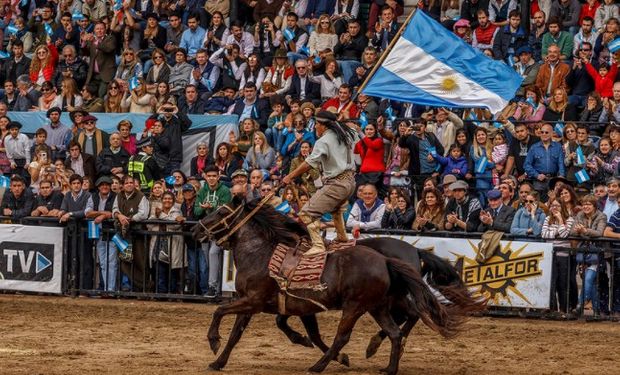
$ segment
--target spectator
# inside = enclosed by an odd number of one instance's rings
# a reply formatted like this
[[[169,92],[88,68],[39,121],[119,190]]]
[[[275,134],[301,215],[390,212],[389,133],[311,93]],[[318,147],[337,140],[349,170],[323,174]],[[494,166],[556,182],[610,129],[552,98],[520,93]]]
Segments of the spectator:
[[[570,103],[579,107],[583,107],[585,102],[585,97],[594,90],[594,81],[592,76],[588,72],[586,68],[586,64],[591,62],[592,58],[592,43],[584,42],[578,46],[576,56],[573,61],[572,69],[566,79],[567,84],[572,88],[571,95],[569,98]]]
[[[580,121],[585,122],[597,122],[601,115],[603,110],[603,102],[599,94],[595,92],[591,92],[587,97],[585,107],[580,117]],[[589,127],[591,132],[594,136],[601,137],[605,129],[606,124],[594,125],[596,124],[590,124]]]
[[[618,166],[620,162],[620,156],[617,151],[612,149],[611,142],[609,138],[604,137],[599,140],[598,149],[591,157],[586,164],[589,173],[592,177],[592,181],[593,185],[605,185],[606,181],[614,175],[618,169]]]
[[[87,115],[82,118],[83,130],[74,138],[81,147],[84,153],[94,156],[98,156],[101,151],[109,145],[109,135],[96,127],[96,123],[98,120],[95,116]]]
[[[223,63],[216,64],[209,59],[208,51],[204,49],[199,49],[196,53],[196,57],[193,64],[194,68],[191,72],[189,79],[189,83],[197,88],[199,94],[204,101],[214,93],[220,78],[220,68],[224,67]],[[233,69],[232,63],[236,64],[236,62],[227,62],[226,68]],[[217,50],[220,51],[224,51],[224,48]]]
[[[440,141],[443,147],[444,152],[448,150],[456,137],[455,131],[463,127],[463,123],[461,119],[453,113],[444,108],[439,108],[434,111],[435,115],[435,122],[432,122],[427,125],[427,130],[433,133]],[[443,151],[440,155],[444,155]]]
[[[60,85],[60,92],[56,98],[56,103],[61,108],[68,111],[72,111],[77,107],[81,107],[83,104],[83,99],[79,92],[76,82],[73,78],[63,78]]]
[[[116,68],[115,59],[116,41],[114,37],[106,34],[106,25],[101,22],[97,22],[94,27],[94,33],[83,34],[81,37],[81,46],[84,54],[91,58],[85,86],[92,85],[97,88],[95,97],[103,97],[108,83],[113,80]]]
[[[556,251],[553,260],[552,299],[551,304],[553,310],[557,309],[559,300],[559,310],[565,314],[576,308],[577,300],[576,267],[574,256],[565,251]],[[571,247],[570,241],[564,239],[569,236],[574,223],[574,217],[568,215],[566,211],[562,209],[562,205],[558,200],[554,200],[549,203],[550,214],[546,218],[541,232],[542,238],[553,240],[554,247]]]
[[[231,22],[230,33],[224,42],[223,46],[232,45],[237,45],[239,48],[239,53],[242,58],[246,58],[248,56],[253,52],[254,48],[254,39],[252,35],[248,32],[244,30],[243,23],[238,20]]]
[[[358,117],[359,109],[356,104],[352,103],[350,104],[352,96],[352,90],[350,86],[346,84],[342,84],[338,90],[338,95],[324,102],[321,109],[336,113],[341,119],[354,119]]]
[[[493,43],[493,52],[495,60],[502,60],[507,63],[510,59],[514,62],[517,50],[526,45],[528,40],[525,32],[521,26],[521,15],[519,11],[515,9],[509,12],[508,17],[509,20],[504,27],[501,22],[495,19],[495,24],[502,27],[498,31]],[[490,8],[493,6],[494,0],[491,0],[489,4]],[[513,3],[513,0],[507,0],[509,3]],[[493,21],[492,17],[489,18]]]
[[[168,82],[170,75],[170,69],[171,69],[166,60],[165,52],[159,48],[154,48],[151,54],[150,67],[147,71],[146,79],[147,91],[152,94],[156,94],[157,90],[158,84],[164,82]]]
[[[381,52],[385,51],[392,40],[398,32],[399,26],[395,20],[394,10],[388,5],[384,5],[381,9],[381,20],[372,27],[374,34],[371,41],[372,46],[377,49],[377,51]]]
[[[212,157],[209,152],[207,144],[204,142],[199,142],[196,148],[196,156],[192,157],[190,164],[190,175],[195,177],[202,180],[202,175],[207,166],[215,164]]]
[[[40,88],[44,82],[52,80],[54,75],[58,58],[58,53],[55,45],[50,42],[46,45],[39,45],[35,50],[33,59],[31,62],[29,76],[35,87]]]
[[[295,73],[291,78],[290,90],[287,92],[286,99],[290,107],[291,104],[291,100],[308,100],[314,102],[320,102],[320,85],[313,82],[309,79],[308,64],[305,60],[299,60],[295,62]]]
[[[264,82],[266,74],[262,66],[257,54],[253,53],[248,58],[246,62],[239,67],[238,73],[241,77],[240,80],[239,87],[244,87],[248,83],[254,83],[258,87],[262,87],[262,83]]]
[[[13,42],[11,50],[13,55],[3,63],[2,68],[2,77],[5,82],[9,81],[14,83],[17,79],[17,78],[25,74],[28,74],[30,67],[31,63],[31,59],[24,55],[24,44],[20,41],[17,40]]]
[[[575,121],[577,118],[576,107],[569,104],[568,97],[565,88],[557,88],[553,92],[553,96],[550,98],[550,102],[543,115],[543,120],[551,122],[554,121]]]
[[[520,123],[515,125],[515,139],[510,146],[503,177],[506,177],[513,174],[513,168],[516,173],[516,176],[520,182],[525,180],[528,177],[524,167],[524,164],[530,149],[534,144],[540,141],[538,137],[529,134],[527,124],[525,123]]]
[[[317,27],[310,34],[308,46],[311,55],[318,55],[318,53],[327,49],[333,50],[338,41],[338,35],[336,35],[334,28],[329,15],[323,14],[318,18]]]
[[[529,46],[533,49],[533,57],[536,62],[541,63],[543,62],[542,53],[542,40],[544,36],[548,31],[546,25],[546,18],[545,11],[540,11],[535,12],[533,16],[532,24],[528,41]]]
[[[488,203],[488,210],[480,210],[480,223],[477,230],[479,232],[484,232],[491,230],[507,233],[511,232],[511,226],[515,213],[515,209],[509,205],[503,204],[502,199],[502,193],[498,190],[493,189],[487,192],[486,196]]]
[[[275,95],[282,95],[288,92],[291,88],[292,78],[295,72],[295,70],[289,63],[284,49],[277,49],[273,57],[274,64],[269,68],[261,87],[261,97],[272,97]],[[307,65],[306,60],[300,60],[294,64],[306,67]],[[306,72],[304,69],[304,75]]]
[[[229,108],[229,114],[235,114],[239,116],[239,121],[241,122],[248,118],[256,120],[262,128],[266,128],[267,124],[267,119],[269,114],[268,103],[264,100],[257,97],[257,89],[255,85],[250,83],[245,86],[243,98],[238,99],[236,103]]]
[[[532,145],[529,150],[524,165],[524,169],[528,177],[534,179],[534,188],[542,197],[546,197],[546,193],[548,189],[547,183],[549,178],[553,176],[564,176],[565,172],[562,148],[560,144],[551,140],[553,129],[551,125],[547,124],[542,126],[540,133],[540,141]]]
[[[603,30],[606,24],[613,18],[617,20],[620,18],[620,14],[618,9],[618,5],[612,0],[603,0],[600,6],[596,9],[594,19],[595,17],[595,28],[598,30]]]
[[[29,111],[36,108],[38,104],[41,93],[35,90],[30,81],[29,77],[25,74],[18,77],[16,83],[17,88],[19,93],[17,97],[14,102],[13,111],[20,112],[24,112]]]
[[[444,155],[444,150],[442,145],[433,133],[426,132],[427,121],[423,119],[418,119],[413,126],[409,127],[404,135],[400,137],[399,142],[400,147],[409,151],[410,159],[408,174],[411,179],[412,187],[419,184],[434,173],[437,165],[430,153],[434,150],[437,155]]]
[[[301,186],[303,190],[307,192],[311,195],[315,193],[317,189],[317,185],[320,184],[320,174],[318,170],[313,167],[306,172],[301,175],[296,182]],[[292,159],[291,164],[289,169],[294,170],[305,161],[306,158],[311,154],[312,150],[312,143],[308,141],[302,141],[300,145],[300,151],[298,155]]]
[[[368,38],[362,33],[359,20],[355,19],[351,19],[348,23],[346,32],[339,33],[338,41],[333,49],[337,59],[338,59],[338,63],[343,75],[343,80],[348,83],[357,67],[361,66],[361,57],[368,43]],[[354,1],[347,1],[348,4],[354,3]],[[336,21],[337,26],[342,18]],[[337,1],[337,7],[341,2]]]
[[[208,288],[208,276],[207,261],[204,253],[198,241],[189,236],[184,237],[187,248],[187,262],[188,266],[187,285],[191,293],[196,294],[203,294],[207,292]],[[183,218],[182,221],[184,223],[188,221],[193,222],[198,221],[199,217],[194,214],[194,208],[196,201],[196,189],[190,184],[185,184],[182,189],[184,201],[181,205],[180,210]]]
[[[594,45],[593,53],[594,51],[593,59],[600,64],[604,64],[608,63],[611,59],[611,54],[608,48],[608,44],[615,39],[618,35],[619,30],[620,22],[617,18],[610,18],[604,23],[605,24],[596,30],[599,30],[599,35]],[[599,7],[599,10],[603,8],[604,7]],[[596,26],[596,20],[595,23]]]
[[[590,47],[594,45],[598,36],[598,32],[593,29],[594,25],[594,21],[592,17],[586,16],[579,20],[581,27],[578,33],[574,36],[573,41],[573,56],[578,56],[578,50],[582,47],[584,43],[589,43]],[[596,3],[598,7],[598,1],[594,0],[590,0],[590,2]],[[588,4],[584,4],[584,8],[588,6]]]
[[[577,33],[579,22],[579,18],[581,6],[578,0],[559,0],[551,4],[550,17],[557,17],[561,23],[562,29],[574,35]]]
[[[15,83],[11,81],[5,81],[4,84],[4,95],[0,99],[0,104],[6,105],[8,111],[12,111],[18,96],[17,92],[15,90]]]
[[[82,109],[86,112],[97,113],[101,112],[105,112],[104,105],[104,101],[98,94],[96,86],[92,85],[86,85],[82,91],[83,105]],[[119,93],[118,99],[119,103],[122,98]],[[110,85],[111,89],[113,87],[111,83]],[[123,112],[120,109],[119,112]]]
[[[551,44],[546,49],[546,53],[543,52],[543,56],[547,56],[545,63],[541,65],[536,80],[536,85],[546,98],[552,95],[557,88],[566,88],[567,86],[566,79],[570,71],[570,67],[566,64],[560,61],[560,48],[555,44]]]
[[[40,87],[40,91],[42,94],[39,98],[38,105],[34,109],[42,111],[46,111],[54,107],[60,107],[62,104],[62,98],[56,94],[56,90],[51,81],[45,81]]]
[[[443,169],[442,176],[449,174],[454,175],[458,178],[463,179],[468,172],[468,163],[466,159],[462,154],[461,148],[456,144],[452,144],[449,149],[447,158],[437,154],[435,155],[430,155],[435,159],[436,159]]]
[[[490,0],[488,6],[489,17],[490,21],[499,26],[504,26],[508,24],[511,13],[515,11],[518,6],[518,2],[514,0]]]
[[[140,59],[144,67],[144,72],[148,74],[150,66],[149,62],[148,62],[156,48],[163,49],[166,44],[166,29],[159,24],[160,18],[157,13],[152,12],[146,14],[146,24],[140,32]]]
[[[216,148],[216,155],[214,164],[218,167],[220,177],[220,181],[230,188],[232,174],[241,167],[242,161],[239,157],[232,153],[232,149],[231,145],[225,142],[221,142]]]
[[[337,95],[338,90],[343,83],[342,77],[338,69],[338,65],[336,60],[332,58],[328,58],[324,60],[325,73],[318,75],[310,75],[309,78],[314,83],[320,84],[320,91],[322,100],[325,101]]]
[[[280,45],[286,49],[288,57],[293,63],[297,60],[304,57],[298,52],[307,44],[308,38],[308,34],[298,26],[299,16],[293,12],[289,12],[286,16],[286,27],[283,27],[282,33],[280,37]]]
[[[47,137],[46,144],[51,148],[52,154],[50,155],[50,160],[55,160],[58,158],[65,159],[67,147],[72,137],[71,129],[60,122],[61,109],[57,107],[53,107],[47,111],[47,117],[51,121],[42,128],[46,130]]]
[[[142,78],[143,74],[142,64],[138,58],[135,50],[131,48],[125,48],[122,52],[120,62],[116,71],[114,78],[117,81],[121,81],[128,82],[134,77],[138,78]]]
[[[492,49],[493,47],[495,38],[500,28],[494,24],[495,23],[490,22],[488,12],[486,9],[480,9],[476,12],[477,18],[478,27],[474,29],[472,36],[472,47],[479,49],[481,51],[485,49]]]
[[[268,143],[264,133],[257,131],[253,133],[253,141],[252,145],[247,152],[244,164],[244,169],[256,169],[269,170],[275,165],[275,151]]]
[[[451,184],[449,188],[452,192],[453,197],[448,202],[445,209],[446,216],[445,219],[445,230],[452,231],[475,232],[478,228],[480,224],[480,212],[482,209],[480,202],[477,198],[469,196],[468,191],[469,187],[467,183],[459,180]]]
[[[495,167],[495,164],[492,159],[492,143],[488,136],[488,131],[484,128],[480,127],[475,130],[474,140],[470,148],[469,154],[472,166],[471,171],[467,174],[471,179],[471,175],[475,176],[475,184],[478,194],[480,202],[485,202],[486,192],[492,189],[492,171]]]
[[[205,40],[206,30],[199,26],[199,18],[197,14],[194,13],[189,15],[187,22],[188,29],[183,31],[180,42],[179,47],[180,48],[186,51],[188,56],[194,58],[198,50],[202,47],[204,38]]]
[[[22,52],[29,55],[32,54],[32,49],[34,45],[33,35],[27,26],[23,17],[20,16],[14,19],[14,25],[17,30],[15,34],[10,33],[8,36],[8,40],[7,51],[12,51],[14,46],[18,43],[22,48]]]
[[[136,136],[130,133],[134,125],[128,120],[121,120],[117,126],[117,130],[121,137],[122,147],[127,151],[129,155],[134,155],[137,153],[136,140]]]
[[[169,78],[169,85],[171,93],[178,96],[190,82],[191,76],[194,69],[192,65],[187,62],[187,51],[182,48],[178,48],[174,54],[175,58],[175,64],[171,68]]]
[[[525,236],[525,235],[537,237],[541,235],[542,227],[545,220],[545,214],[542,208],[540,207],[539,196],[536,191],[532,191],[531,186],[529,186],[529,192],[520,195],[524,196],[523,204],[521,206],[516,212],[510,228],[510,233],[517,236]]]
[[[63,199],[63,195],[60,191],[53,189],[52,181],[44,180],[39,183],[39,190],[36,196],[32,211],[29,216],[38,217],[57,217],[60,210]]]
[[[167,166],[163,171],[166,176],[174,169],[179,169],[183,158],[182,133],[188,130],[191,126],[192,122],[185,113],[179,111],[178,107],[174,104],[164,103],[156,112],[163,117],[161,121],[164,131],[161,135],[169,139],[169,151],[170,158]]]
[[[422,198],[419,203],[416,212],[416,217],[412,227],[413,230],[426,231],[444,230],[445,222],[445,218],[444,205],[442,201],[442,196],[438,189],[427,188],[422,191]]]
[[[184,33],[187,29],[187,26],[181,22],[181,16],[176,10],[170,14],[168,18],[169,24],[166,28],[166,38],[167,42],[164,48],[165,52],[169,54],[169,55],[173,55],[177,48],[180,46],[182,37]]]
[[[127,112],[129,107],[130,103],[125,103],[128,99],[126,94],[128,94],[124,87],[119,82],[114,80],[109,83],[107,89],[107,93],[103,100],[103,107],[106,113],[122,113]]]
[[[109,177],[105,176],[97,179],[96,184],[97,192],[90,195],[85,207],[84,214],[86,218],[93,221],[96,225],[100,225],[106,229],[111,231],[112,227],[107,222],[112,216],[113,204],[117,194],[111,191],[112,180]],[[116,283],[118,275],[118,257],[116,245],[110,239],[110,231],[96,240],[96,248],[101,277],[103,281],[103,290],[110,292],[116,291],[117,287]],[[43,184],[40,188],[43,189]]]
[[[397,197],[397,201],[395,205],[388,202],[385,205],[385,209],[381,224],[381,228],[394,229],[411,229],[415,216],[415,212],[408,198],[403,193]]]
[[[358,237],[361,229],[362,230],[376,229],[381,228],[381,223],[386,207],[384,203],[378,199],[378,193],[376,187],[371,184],[365,184],[362,189],[361,198],[356,200],[351,210],[347,220],[346,225],[351,231],[354,237]]]
[[[364,136],[355,146],[354,153],[360,155],[361,160],[361,164],[359,172],[357,176],[357,185],[363,185],[370,184],[374,185],[382,196],[384,195],[383,186],[383,179],[385,171],[384,154],[385,151],[383,138],[377,134],[376,126],[373,124],[367,124],[364,130]]]
[[[30,140],[26,135],[20,132],[22,125],[21,123],[14,121],[8,124],[9,135],[5,136],[4,141],[4,145],[7,157],[10,163],[11,169],[10,173],[20,175],[24,180],[27,185],[30,179],[26,169],[30,163],[31,159],[29,147],[30,145]]]
[[[97,156],[96,165],[96,169],[99,176],[112,174],[121,175],[127,173],[127,168],[130,156],[127,151],[122,148],[121,137],[118,132],[113,132],[109,138],[109,147],[104,148]]]
[[[525,96],[525,89],[535,83],[540,66],[532,57],[532,50],[530,46],[524,45],[517,50],[515,55],[518,59],[514,66],[515,71],[520,74],[523,79],[522,83],[515,96],[520,97]]]
[[[30,186],[34,194],[38,193],[39,185],[40,181],[47,179],[49,173],[52,173],[50,166],[51,164],[51,155],[47,153],[47,148],[43,146],[38,146],[35,151],[34,159],[27,167],[28,173],[31,179]]]
[[[92,177],[96,176],[95,162],[95,158],[91,155],[86,153],[82,153],[82,147],[76,140],[71,140],[68,147],[70,153],[64,163],[65,167],[72,170],[76,174],[82,177],[86,176],[90,176]]]
[[[29,215],[32,211],[34,207],[34,199],[30,190],[26,188],[26,180],[21,175],[15,174],[11,176],[9,190],[4,192],[0,206],[2,210],[2,215],[9,217],[15,222]]]

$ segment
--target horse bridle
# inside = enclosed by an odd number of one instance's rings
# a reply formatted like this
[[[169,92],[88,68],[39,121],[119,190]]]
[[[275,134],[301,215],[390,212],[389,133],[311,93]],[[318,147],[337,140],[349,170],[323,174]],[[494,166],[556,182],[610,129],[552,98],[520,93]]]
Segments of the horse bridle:
[[[274,194],[272,191],[272,193],[264,197],[253,210],[230,229],[241,214],[245,205],[241,204],[233,210],[227,203],[221,207],[227,209],[230,213],[212,226],[208,228],[200,220],[199,222],[201,226],[206,232],[208,237],[212,238],[214,235],[223,231],[229,230],[229,232],[220,239],[216,241],[216,245],[220,246],[224,243],[246,223],[254,216],[259,209],[271,199]],[[223,228],[216,229],[221,225]]]

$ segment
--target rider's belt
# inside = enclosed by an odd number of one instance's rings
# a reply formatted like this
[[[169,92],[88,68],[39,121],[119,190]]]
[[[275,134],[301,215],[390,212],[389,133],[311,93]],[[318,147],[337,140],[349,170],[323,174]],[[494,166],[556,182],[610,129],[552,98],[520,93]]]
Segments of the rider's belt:
[[[325,180],[327,181],[325,182],[334,181],[343,180],[351,178],[354,178],[354,171],[352,170],[347,170],[336,176]]]

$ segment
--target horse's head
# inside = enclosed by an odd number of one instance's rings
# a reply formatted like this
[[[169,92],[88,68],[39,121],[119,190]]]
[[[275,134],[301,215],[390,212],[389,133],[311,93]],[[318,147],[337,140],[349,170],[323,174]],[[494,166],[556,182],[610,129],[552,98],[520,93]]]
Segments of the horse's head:
[[[206,240],[213,241],[217,241],[218,245],[226,241],[231,230],[238,221],[243,212],[244,205],[244,201],[242,197],[234,196],[232,201],[220,207],[215,211],[199,221],[193,228],[192,231],[194,239],[203,242]]]

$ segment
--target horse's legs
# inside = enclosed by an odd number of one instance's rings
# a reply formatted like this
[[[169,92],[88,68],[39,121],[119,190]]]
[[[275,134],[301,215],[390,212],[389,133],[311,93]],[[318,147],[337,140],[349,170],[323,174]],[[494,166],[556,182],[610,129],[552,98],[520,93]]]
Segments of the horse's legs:
[[[229,304],[221,305],[215,310],[208,333],[208,338],[210,347],[214,354],[217,354],[221,344],[220,342],[221,338],[219,334],[219,329],[223,316],[231,314],[252,314],[262,311],[254,304],[252,304],[250,299],[246,297],[243,297]]]
[[[293,344],[298,344],[303,346],[312,348],[313,346],[311,339],[307,337],[302,335],[298,332],[291,328],[288,324],[289,315],[282,315],[278,314],[276,317],[276,324],[278,328],[282,331]]]
[[[389,364],[387,368],[380,370],[390,375],[395,375],[397,372],[400,358],[402,334],[399,326],[394,321],[387,308],[384,307],[370,312],[373,317],[390,339],[392,345]]]
[[[370,339],[366,351],[366,358],[369,358],[375,355],[378,350],[384,339],[388,336],[385,331],[381,330]],[[399,307],[395,308],[397,309],[392,309],[391,312],[392,317],[398,326],[405,323],[404,328],[411,324],[411,327],[408,328],[407,333],[403,336],[407,337],[409,333],[419,318],[414,319],[413,323],[409,323],[412,318],[406,315],[399,311]]]
[[[237,344],[241,337],[245,329],[249,323],[252,317],[252,314],[237,314],[235,322],[232,329],[228,340],[222,352],[218,358],[213,362],[208,367],[214,370],[220,370],[227,364],[228,360],[233,348]]]
[[[409,318],[402,327],[401,330],[403,338],[401,344],[401,357],[404,352],[405,344],[406,346],[407,339],[411,331],[418,321],[419,317],[415,316],[417,317],[409,317]]]
[[[349,340],[353,329],[357,321],[365,312],[364,310],[356,306],[353,308],[349,307],[345,307],[343,311],[342,317],[339,323],[337,332],[332,345],[318,362],[309,369],[310,372],[322,372],[333,358],[334,359],[340,351]]]
[[[308,335],[312,341],[323,353],[327,352],[329,348],[323,341],[320,335],[318,323],[316,317],[313,313],[312,315],[301,316],[300,318],[305,328]],[[342,353],[338,353],[338,354],[335,360],[348,368],[350,365],[349,358],[347,354]]]

